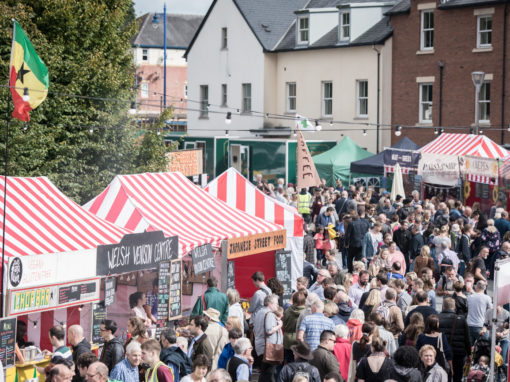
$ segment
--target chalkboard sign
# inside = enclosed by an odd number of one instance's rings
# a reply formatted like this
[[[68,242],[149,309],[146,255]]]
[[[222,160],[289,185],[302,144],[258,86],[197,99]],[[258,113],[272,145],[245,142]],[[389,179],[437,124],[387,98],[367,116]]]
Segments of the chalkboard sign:
[[[105,290],[104,299],[105,305],[106,307],[114,304],[115,303],[115,299],[116,279],[114,278],[107,278],[105,281]]]
[[[182,274],[182,260],[175,260],[170,263],[170,277],[169,300],[168,302],[169,306],[169,311],[168,313],[169,319],[174,319],[179,318],[182,314],[182,292],[181,288]]]
[[[415,190],[421,192],[422,180],[422,176],[420,175],[415,175],[413,181],[413,190]]]
[[[4,368],[13,367],[15,363],[15,351],[16,329],[16,317],[12,318],[6,318],[0,320],[0,359]]]
[[[82,298],[82,295],[87,295],[92,294],[96,291],[96,287],[97,283],[95,280],[94,282],[72,285],[60,287],[58,291],[59,300],[58,305],[66,304],[78,301]]]
[[[484,199],[489,199],[490,192],[490,188],[488,184],[483,184],[482,187],[482,193],[481,198]]]
[[[207,244],[202,246],[196,247],[191,251],[191,255],[193,264],[194,273],[197,275],[210,271],[214,270],[216,268],[211,244]]]
[[[160,264],[158,274],[159,281],[158,282],[158,304],[157,313],[158,323],[160,326],[164,326],[164,323],[167,321],[169,312],[169,298],[170,276],[170,262],[164,262]]]
[[[100,336],[100,332],[101,322],[107,318],[107,314],[106,307],[102,304],[92,304],[92,324],[91,337],[92,343],[103,343],[104,341],[102,337]]]
[[[291,277],[291,251],[282,250],[280,251],[276,251],[275,258],[275,274],[277,279],[282,283],[284,287],[283,304],[289,303],[292,294]]]
[[[227,289],[235,289],[235,266],[234,261],[228,261],[227,264]]]

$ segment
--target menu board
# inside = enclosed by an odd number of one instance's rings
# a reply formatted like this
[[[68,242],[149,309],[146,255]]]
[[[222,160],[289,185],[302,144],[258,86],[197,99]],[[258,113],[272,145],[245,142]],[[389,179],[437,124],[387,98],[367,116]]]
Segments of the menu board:
[[[91,342],[94,343],[103,343],[104,341],[100,334],[100,330],[101,324],[107,317],[107,313],[106,308],[103,304],[92,304],[92,319]]]
[[[72,285],[65,286],[59,287],[58,292],[59,298],[58,305],[66,304],[78,301],[82,299],[82,295],[90,296],[96,292],[96,288],[97,282],[93,281],[94,282]]]
[[[169,309],[169,299],[170,277],[170,262],[164,262],[160,264],[158,274],[159,279],[158,286],[158,305],[157,310],[158,326],[163,326],[168,319]]]
[[[105,305],[106,307],[114,304],[115,302],[116,278],[107,278],[105,281],[105,288],[104,299]]]
[[[0,360],[4,368],[13,367],[15,363],[15,351],[16,329],[16,317],[12,318],[6,318],[0,320]]]
[[[191,255],[193,264],[194,273],[197,275],[211,271],[216,268],[211,244],[208,244],[196,247],[191,251]]]
[[[235,289],[235,266],[234,261],[228,261],[227,264],[227,289]]]
[[[276,278],[283,284],[284,288],[283,300],[283,304],[289,303],[292,294],[291,275],[291,251],[281,250],[275,252],[275,270]]]
[[[175,260],[170,262],[170,276],[169,299],[168,303],[169,305],[169,319],[174,319],[179,318],[182,314],[182,291],[181,287],[182,275],[182,260]]]

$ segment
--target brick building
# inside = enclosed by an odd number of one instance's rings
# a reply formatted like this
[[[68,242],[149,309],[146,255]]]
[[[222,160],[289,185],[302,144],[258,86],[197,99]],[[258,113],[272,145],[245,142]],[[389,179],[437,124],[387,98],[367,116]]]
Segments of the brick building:
[[[480,92],[479,105],[480,116],[479,123],[482,132],[499,144],[510,142],[510,132],[506,131],[510,123],[510,111],[504,111],[510,107],[508,91],[509,80],[507,60],[510,39],[506,38],[510,26],[508,22],[507,5],[506,1],[484,0],[448,0],[444,1],[416,0],[403,0],[386,13],[393,28],[392,109],[392,123],[404,126],[402,132],[422,146],[435,138],[434,127],[443,127],[448,132],[470,132],[475,120],[475,87],[470,74],[475,71],[485,72],[485,80]],[[393,141],[401,139],[393,135]]]

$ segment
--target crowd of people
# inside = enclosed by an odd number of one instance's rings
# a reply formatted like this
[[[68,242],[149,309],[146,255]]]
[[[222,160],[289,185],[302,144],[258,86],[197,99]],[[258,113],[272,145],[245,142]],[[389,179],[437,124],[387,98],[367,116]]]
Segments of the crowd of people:
[[[228,289],[225,294],[217,288],[217,280],[212,277],[207,280],[207,291],[196,300],[187,328],[165,328],[156,340],[146,333],[152,317],[143,296],[135,296],[132,301],[133,315],[127,325],[130,337],[126,342],[116,336],[117,324],[109,318],[101,324],[101,335],[105,342],[99,359],[92,353],[80,327],[75,324],[67,330],[69,341],[74,347],[70,353],[63,343],[64,329],[58,326],[49,332],[56,350],[46,371],[49,381],[111,381],[232,382],[253,380],[258,373],[258,382],[421,381],[425,382],[462,381],[464,376],[480,381],[487,377],[489,366],[494,362],[500,381],[508,364],[508,337],[510,313],[505,306],[494,306],[486,291],[494,274],[495,260],[510,256],[510,220],[501,200],[486,214],[476,205],[469,207],[454,199],[440,200],[434,197],[422,201],[418,192],[391,200],[388,193],[351,186],[344,188],[339,180],[336,186],[297,191],[279,181],[274,188],[261,183],[259,188],[282,202],[291,204],[303,215],[305,226],[303,257],[303,276],[298,278],[290,301],[283,300],[284,288],[277,278],[267,279],[260,270],[251,276],[256,291],[251,298],[248,311],[243,311],[238,290]],[[496,359],[491,359],[489,335],[496,331],[497,345]],[[497,309],[497,323],[492,322],[493,309]]]

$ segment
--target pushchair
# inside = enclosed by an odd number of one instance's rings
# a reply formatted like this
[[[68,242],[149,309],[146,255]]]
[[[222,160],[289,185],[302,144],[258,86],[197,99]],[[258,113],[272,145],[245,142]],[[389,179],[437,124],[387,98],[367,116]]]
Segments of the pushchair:
[[[474,366],[479,364],[480,357],[487,356],[490,361],[491,353],[491,342],[488,338],[480,337],[476,340],[472,350],[471,365],[467,364],[466,363],[463,381],[470,382],[476,382],[480,381],[483,382],[488,381],[489,374],[488,371],[477,370]],[[502,381],[506,381],[506,369],[501,354],[495,351],[495,361],[494,359],[496,377],[495,382]]]

